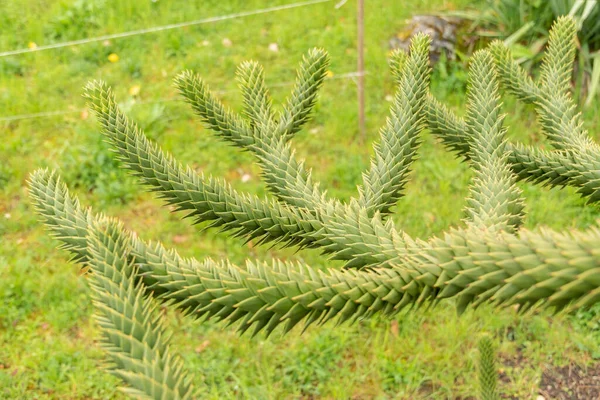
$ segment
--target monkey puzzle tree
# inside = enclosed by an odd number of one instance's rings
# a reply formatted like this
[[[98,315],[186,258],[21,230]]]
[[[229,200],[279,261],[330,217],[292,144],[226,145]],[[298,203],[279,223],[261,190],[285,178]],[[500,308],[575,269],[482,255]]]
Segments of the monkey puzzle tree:
[[[224,261],[187,259],[157,243],[145,241],[116,221],[83,208],[54,171],[39,170],[30,177],[30,197],[49,228],[76,261],[89,266],[97,321],[103,333],[103,345],[112,361],[111,370],[126,383],[126,392],[139,397],[162,399],[191,398],[194,392],[180,359],[169,350],[168,338],[151,297],[179,306],[186,314],[237,323],[238,330],[271,333],[281,324],[285,333],[302,322],[304,328],[334,319],[341,323],[378,314],[394,315],[404,308],[454,297],[459,310],[486,302],[499,306],[518,305],[521,310],[537,307],[572,310],[592,305],[600,299],[600,229],[566,232],[521,230],[524,203],[516,182],[522,180],[551,185],[574,185],[591,203],[600,200],[600,148],[586,133],[568,90],[575,45],[574,22],[564,17],[554,25],[539,83],[532,80],[512,59],[507,49],[499,41],[472,56],[465,118],[459,118],[428,93],[428,37],[414,36],[409,54],[394,52],[390,64],[398,89],[356,197],[345,203],[328,197],[311,178],[311,174],[296,157],[289,142],[307,121],[328,68],[328,55],[320,49],[310,50],[302,60],[294,88],[280,111],[274,110],[263,77],[263,69],[255,62],[242,63],[237,72],[246,111],[243,117],[223,106],[199,76],[187,71],[175,78],[178,89],[207,126],[223,139],[254,154],[262,169],[262,175],[273,196],[265,199],[236,191],[224,181],[200,175],[161,150],[119,108],[111,90],[102,82],[90,82],[84,92],[120,162],[169,204],[197,222],[207,222],[246,240],[301,248],[317,248],[346,264],[343,269],[316,270],[309,266],[281,262],[249,262],[243,268]],[[412,239],[390,220],[391,208],[400,200],[426,126],[475,170],[462,226],[427,240]],[[499,99],[499,81],[521,100],[534,105],[543,130],[557,150],[546,151],[506,141]],[[485,367],[482,382],[492,382],[490,367]],[[483,344],[489,361],[490,344]]]

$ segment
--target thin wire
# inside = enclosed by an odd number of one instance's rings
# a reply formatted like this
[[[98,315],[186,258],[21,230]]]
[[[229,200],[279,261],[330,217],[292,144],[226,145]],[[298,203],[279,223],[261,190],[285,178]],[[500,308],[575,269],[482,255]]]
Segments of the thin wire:
[[[84,110],[58,110],[56,111],[51,111],[35,113],[27,114],[13,115],[15,116],[0,117],[0,122],[6,122],[20,120],[38,118],[50,117],[55,116],[73,113],[79,113]]]
[[[348,0],[342,0],[338,2],[335,6],[336,9],[338,9],[345,5],[347,1]]]
[[[0,52],[0,58],[8,56],[37,52],[45,50],[74,46],[101,41],[128,37],[158,32],[191,26],[250,16],[262,14],[317,4],[329,2],[333,0],[307,0],[309,1],[300,2],[256,10],[240,12],[231,14],[213,17],[203,19],[148,28],[119,33],[111,34],[95,37],[76,40],[28,48],[19,49],[10,51]]]
[[[11,116],[0,117],[0,122],[8,122],[20,120],[32,119],[50,117],[70,114],[81,113],[85,111],[85,109],[71,109],[67,110],[63,110],[47,111],[35,113],[15,115]],[[325,78],[328,80],[349,79],[359,77],[367,74],[366,70],[365,72],[350,72]],[[180,98],[161,98],[152,100],[138,101],[132,104],[134,106],[139,105],[164,103],[178,101]],[[294,85],[296,82],[291,81],[289,82],[281,82],[270,85],[270,87],[282,87]],[[234,92],[234,90],[224,90],[220,91],[215,91],[216,94],[224,94]]]

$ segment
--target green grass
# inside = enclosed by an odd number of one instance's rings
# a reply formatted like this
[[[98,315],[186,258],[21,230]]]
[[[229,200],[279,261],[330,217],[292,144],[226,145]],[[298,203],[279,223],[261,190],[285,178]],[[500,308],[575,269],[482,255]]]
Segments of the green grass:
[[[176,248],[185,256],[228,258],[240,264],[245,258],[282,258],[300,260],[316,266],[338,266],[315,252],[257,248],[213,231],[200,232],[141,190],[113,161],[93,118],[76,110],[84,108],[81,89],[88,79],[103,79],[113,85],[120,100],[151,138],[195,169],[228,179],[236,189],[262,194],[265,190],[251,157],[219,142],[203,128],[182,102],[150,103],[157,99],[178,98],[170,80],[183,69],[193,69],[203,75],[214,89],[229,91],[221,96],[226,103],[239,110],[241,102],[233,79],[237,63],[252,57],[265,65],[268,84],[293,81],[296,64],[310,46],[324,47],[331,53],[333,76],[355,70],[355,6],[350,2],[337,11],[332,3],[101,43],[0,58],[0,117],[70,108],[77,112],[55,117],[0,122],[0,397],[10,399],[120,399],[116,380],[101,369],[102,355],[94,343],[99,335],[90,317],[92,310],[86,280],[42,228],[27,200],[27,175],[37,167],[59,168],[70,187],[95,209],[123,219],[128,227]],[[412,311],[391,320],[375,319],[340,327],[331,325],[267,339],[242,337],[213,323],[189,320],[172,310],[164,310],[174,335],[174,346],[181,352],[205,398],[343,398],[412,399],[466,398],[477,393],[476,352],[478,334],[493,333],[500,354],[499,366],[508,377],[499,385],[502,393],[523,398],[534,398],[543,368],[573,362],[585,365],[600,357],[600,330],[597,313],[587,312],[575,316],[519,315],[512,309],[497,311],[485,307],[458,317],[450,304],[431,310]],[[186,2],[118,0],[72,1],[26,0],[0,2],[0,51],[105,34],[271,6],[287,2],[257,0]],[[357,135],[356,85],[349,79],[326,82],[313,120],[294,142],[299,153],[330,194],[346,200],[354,194],[362,170],[367,166],[371,147],[360,142]],[[410,234],[424,238],[460,224],[470,172],[427,135],[405,196],[397,206],[396,223]],[[386,63],[387,41],[411,14],[461,6],[461,1],[426,0],[410,2],[370,1],[366,16],[367,143],[375,140],[390,104],[384,99],[395,90]],[[527,227],[579,228],[591,225],[599,215],[598,207],[586,205],[573,190],[550,190],[525,184]],[[531,109],[506,99],[511,138],[544,146]],[[464,105],[463,80],[444,81],[436,71],[432,88],[443,100],[461,109]],[[585,121],[591,132],[600,132],[600,118],[589,107]],[[272,92],[276,102],[285,98],[287,87],[274,86]],[[501,361],[524,356],[521,366],[511,367]],[[269,43],[279,43],[279,52],[268,51]],[[107,61],[112,52],[120,57],[117,63]],[[232,47],[222,45],[223,38],[231,39]],[[131,95],[133,86],[140,86],[139,95]],[[241,182],[242,175],[250,173],[251,181]]]

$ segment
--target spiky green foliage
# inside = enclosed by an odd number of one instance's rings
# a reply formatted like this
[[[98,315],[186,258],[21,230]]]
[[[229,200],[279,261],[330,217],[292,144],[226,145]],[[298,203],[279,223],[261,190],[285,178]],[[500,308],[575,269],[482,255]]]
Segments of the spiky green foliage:
[[[506,44],[520,50],[519,61],[529,69],[537,68],[542,60],[562,54],[567,56],[559,66],[543,62],[541,81],[543,82],[548,73],[562,75],[568,84],[564,86],[554,86],[558,91],[567,91],[573,81],[581,100],[585,100],[585,107],[591,105],[594,97],[599,94],[598,89],[600,82],[600,60],[597,56],[600,44],[600,4],[595,0],[547,0],[543,1],[503,0],[486,0],[487,6],[481,7],[474,20],[475,25],[481,24],[480,36],[487,38],[491,35],[503,37]],[[571,36],[563,36],[563,41],[557,39],[558,32],[552,30],[548,36],[547,31],[556,19],[567,15],[572,16],[575,21],[573,28],[578,41],[577,49],[571,46]],[[531,84],[515,89],[525,94],[536,90]],[[517,70],[513,70],[513,79],[526,83],[523,75]],[[573,75],[569,67],[574,60],[578,67]],[[563,52],[566,47],[570,52]],[[546,52],[541,51],[545,46]],[[534,101],[532,96],[529,100]]]
[[[479,372],[480,394],[480,400],[498,400],[499,398],[497,391],[497,375],[495,365],[495,354],[492,339],[488,336],[483,336],[479,341],[478,345],[479,349]]]
[[[576,44],[575,26],[572,18],[562,17],[555,22],[549,39],[548,52],[543,62],[542,75],[538,82],[534,82],[528,75],[513,59],[507,47],[500,40],[492,43],[489,50],[492,54],[499,78],[506,89],[520,100],[534,105],[543,132],[555,147],[556,151],[546,151],[519,144],[509,144],[506,150],[510,166],[519,179],[555,186],[569,185],[577,188],[583,197],[587,197],[589,202],[596,202],[600,200],[600,148],[590,137],[584,128],[580,113],[576,112],[576,105],[569,91],[569,78],[573,67],[572,62]],[[438,136],[447,147],[462,156],[468,156],[469,146],[466,121],[456,116],[430,95],[427,100],[426,113],[427,124],[431,131]]]
[[[123,234],[119,223],[108,220],[100,220],[89,229],[87,246],[92,274],[90,280],[93,291],[93,301],[96,308],[96,321],[102,330],[103,336],[102,344],[114,365],[110,367],[113,373],[129,385],[124,391],[133,397],[147,399],[192,399],[193,391],[188,379],[183,371],[182,361],[170,352],[168,346],[168,334],[163,327],[154,303],[143,297],[142,283],[136,283],[137,268],[128,257],[130,246],[128,238]]]
[[[582,193],[595,201],[597,180],[583,170],[597,147],[580,128],[579,116],[571,109],[569,93],[549,93],[551,85],[560,85],[566,66],[548,66],[543,85],[522,77],[526,85],[516,84],[523,93],[534,93],[544,128],[551,138],[564,129],[558,152],[545,152],[506,141],[497,83],[508,79],[503,71],[518,68],[498,55],[498,46],[477,53],[472,60],[465,119],[459,118],[428,94],[428,38],[418,34],[413,40],[409,54],[394,53],[390,64],[399,88],[357,195],[346,203],[328,197],[311,178],[311,174],[295,156],[290,141],[308,119],[329,62],[324,50],[312,50],[302,59],[295,88],[279,113],[271,102],[261,66],[254,62],[243,63],[237,71],[244,100],[244,115],[239,115],[226,108],[209,90],[206,82],[188,71],[176,78],[176,86],[206,125],[224,139],[256,156],[273,199],[238,193],[225,182],[198,174],[158,148],[119,108],[112,92],[103,82],[90,82],[84,93],[102,126],[102,131],[115,150],[119,161],[160,197],[199,222],[233,232],[237,236],[260,243],[319,248],[334,258],[347,261],[344,269],[316,270],[308,266],[278,262],[250,262],[242,268],[225,261],[186,259],[158,244],[152,244],[114,223],[107,226],[103,217],[83,208],[54,171],[40,170],[31,176],[31,198],[47,226],[78,262],[91,263],[101,282],[122,281],[115,269],[128,271],[132,292],[107,290],[124,295],[123,301],[151,302],[137,297],[142,291],[198,317],[213,318],[237,324],[239,330],[271,333],[281,324],[285,333],[303,321],[305,327],[335,319],[340,323],[381,313],[389,316],[409,307],[455,297],[459,310],[486,302],[500,306],[519,305],[521,310],[536,307],[572,310],[592,305],[600,299],[600,229],[561,233],[548,230],[530,231],[520,228],[523,217],[523,201],[515,183],[517,179],[582,187]],[[425,123],[453,150],[464,156],[475,172],[465,213],[465,225],[424,241],[411,238],[386,217],[401,196],[417,151]],[[560,20],[553,36],[558,42],[546,63],[564,63],[569,44],[569,20]],[[142,357],[130,351],[132,343],[120,342],[110,349],[114,357]],[[105,297],[96,294],[100,310]],[[161,349],[159,359],[169,359]],[[99,253],[99,242],[106,244]],[[167,382],[184,382],[174,378]]]
[[[477,226],[484,226],[488,229],[506,229],[510,231],[516,231],[521,223],[523,211],[523,202],[520,196],[520,191],[515,185],[515,180],[506,163],[505,138],[505,130],[502,125],[504,117],[500,115],[500,108],[497,82],[491,55],[487,52],[481,51],[474,54],[471,64],[466,122],[470,141],[470,158],[473,162],[475,173],[471,190],[471,195],[468,200],[467,216]]]

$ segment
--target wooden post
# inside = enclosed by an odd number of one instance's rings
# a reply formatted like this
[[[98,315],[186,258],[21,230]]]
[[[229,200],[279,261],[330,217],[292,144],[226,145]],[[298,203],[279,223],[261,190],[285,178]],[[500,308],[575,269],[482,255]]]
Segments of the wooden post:
[[[357,0],[358,5],[357,16],[357,31],[358,39],[357,37],[358,63],[357,68],[358,76],[358,80],[357,84],[358,94],[359,131],[361,140],[364,143],[366,139],[365,120],[365,109],[364,86],[364,0]]]

